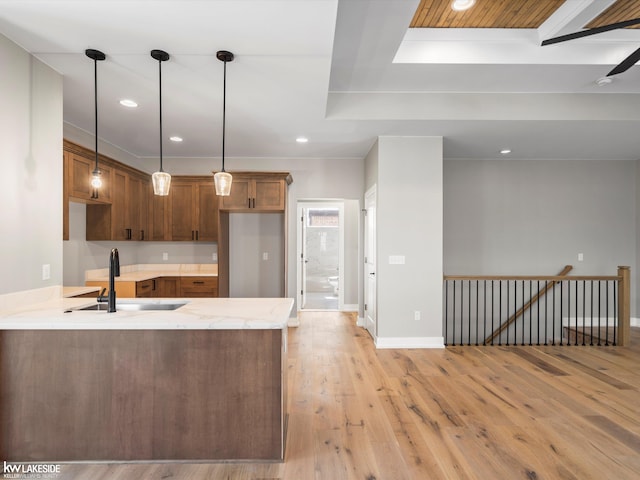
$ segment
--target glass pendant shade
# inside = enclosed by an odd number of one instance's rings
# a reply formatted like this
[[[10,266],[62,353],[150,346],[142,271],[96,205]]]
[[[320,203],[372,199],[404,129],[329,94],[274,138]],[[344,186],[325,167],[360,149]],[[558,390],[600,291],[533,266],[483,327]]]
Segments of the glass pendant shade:
[[[91,186],[94,188],[99,188],[102,186],[101,173],[100,171],[96,169],[92,173],[91,182]]]
[[[165,172],[161,171],[157,171],[152,174],[152,180],[154,195],[163,196],[167,196],[169,193],[171,181],[171,175]]]
[[[218,172],[214,174],[214,181],[216,193],[219,196],[229,196],[231,188],[232,182],[232,175],[228,173],[223,171],[224,172]]]

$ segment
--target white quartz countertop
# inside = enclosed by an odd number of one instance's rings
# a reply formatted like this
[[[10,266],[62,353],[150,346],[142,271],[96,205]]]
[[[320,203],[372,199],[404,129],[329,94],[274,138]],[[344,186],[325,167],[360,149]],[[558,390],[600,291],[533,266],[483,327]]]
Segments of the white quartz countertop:
[[[151,299],[121,299],[118,303],[145,303],[149,304],[186,303],[175,310],[118,311],[113,313],[102,311],[85,311],[77,309],[97,303],[92,298],[66,298],[60,297],[46,299],[38,303],[33,302],[7,310],[0,311],[0,330],[162,330],[185,329],[281,329],[286,327],[293,304],[293,299],[285,298],[209,298]]]

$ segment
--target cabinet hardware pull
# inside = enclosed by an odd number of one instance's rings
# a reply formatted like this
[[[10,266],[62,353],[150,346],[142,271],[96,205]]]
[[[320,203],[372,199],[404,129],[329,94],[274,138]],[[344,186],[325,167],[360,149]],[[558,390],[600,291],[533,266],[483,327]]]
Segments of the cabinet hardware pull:
[[[254,209],[255,207],[255,198],[252,199],[253,207]]]
[[[144,241],[145,239],[144,230],[139,231],[141,232],[141,241]]]
[[[249,198],[248,201],[248,208],[251,208],[251,198]]]
[[[196,241],[200,240],[199,239],[199,231],[196,230]]]
[[[203,281],[193,281],[193,284],[196,285],[200,285],[206,283]]]
[[[192,229],[192,242],[194,239],[194,232]]]
[[[152,280],[153,288],[152,288],[155,292],[156,288],[156,279],[154,279]]]

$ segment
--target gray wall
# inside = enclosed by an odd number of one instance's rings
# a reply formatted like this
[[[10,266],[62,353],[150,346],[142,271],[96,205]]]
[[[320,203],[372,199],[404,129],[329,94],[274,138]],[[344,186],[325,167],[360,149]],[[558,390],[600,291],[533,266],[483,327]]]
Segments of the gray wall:
[[[229,276],[229,297],[259,298],[280,297],[284,296],[284,215],[275,213],[237,213],[229,215],[229,257],[231,266]],[[267,253],[267,259],[263,258],[263,253]]]
[[[442,208],[443,199],[442,172],[442,137],[379,137],[377,149],[377,233],[377,332],[379,346],[382,339],[407,338],[422,338],[423,342],[436,344],[442,342]],[[390,264],[389,258],[393,255],[405,256],[405,265]],[[421,312],[421,320],[415,320],[413,314],[417,311]]]
[[[0,202],[2,209],[0,216],[1,233],[0,238],[0,261],[3,273],[0,277],[0,294],[8,293],[62,284],[62,105],[62,77],[0,34],[0,130],[2,134],[0,145],[0,163],[2,170],[0,177]],[[50,265],[50,280],[42,280],[42,267],[45,263]]]
[[[615,275],[619,264],[632,267],[632,316],[636,313],[637,243],[637,161],[572,161],[446,160],[444,164],[444,269],[446,274],[511,274],[554,275],[569,263],[574,266],[573,275]],[[584,261],[578,262],[578,253],[583,253]]]

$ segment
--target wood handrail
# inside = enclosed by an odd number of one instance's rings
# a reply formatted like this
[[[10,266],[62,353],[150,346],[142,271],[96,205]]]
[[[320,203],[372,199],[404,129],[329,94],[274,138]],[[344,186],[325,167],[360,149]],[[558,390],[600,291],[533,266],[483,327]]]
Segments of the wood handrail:
[[[500,281],[513,280],[529,280],[552,281],[558,282],[559,281],[573,280],[582,281],[618,281],[622,280],[622,276],[618,275],[606,276],[567,275],[566,276],[560,275],[543,276],[536,275],[445,275],[443,280],[496,280]]]
[[[499,326],[491,335],[484,340],[485,345],[489,343],[511,325],[518,317],[522,315],[533,305],[560,281],[568,280],[566,274],[573,269],[572,265],[566,265],[558,275],[554,276],[548,277],[550,282],[535,295],[515,313],[504,323]],[[527,280],[540,280],[546,277],[533,277],[529,278],[523,277],[509,277],[504,279]],[[596,279],[599,279],[595,277],[591,277],[587,280]],[[570,277],[572,278],[578,279],[578,277]]]

